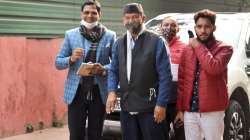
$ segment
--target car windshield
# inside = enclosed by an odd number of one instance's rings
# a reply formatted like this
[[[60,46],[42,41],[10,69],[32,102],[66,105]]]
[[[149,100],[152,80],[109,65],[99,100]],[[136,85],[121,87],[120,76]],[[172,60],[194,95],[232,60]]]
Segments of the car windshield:
[[[215,35],[217,39],[229,44],[235,47],[237,47],[238,41],[240,36],[242,24],[243,24],[243,20],[241,19],[236,19],[220,18],[218,19],[217,17],[216,24],[216,28]],[[191,29],[194,33],[194,22],[192,18],[186,18],[188,19],[182,18],[178,19],[177,19],[180,29],[179,33],[177,34],[179,35],[181,40],[187,43],[189,38],[188,39],[188,35],[187,31]],[[162,21],[163,17],[160,19],[154,19],[146,23],[146,27],[150,30],[154,31],[160,34],[160,30],[159,28]]]

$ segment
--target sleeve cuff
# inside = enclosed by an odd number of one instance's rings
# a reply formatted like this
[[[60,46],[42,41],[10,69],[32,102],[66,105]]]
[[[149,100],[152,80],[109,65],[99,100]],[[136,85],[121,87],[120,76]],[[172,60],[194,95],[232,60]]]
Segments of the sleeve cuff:
[[[68,61],[70,61],[70,57],[68,57],[66,58],[64,63],[66,67],[69,67],[70,66],[70,62]]]
[[[156,105],[159,106],[163,107],[167,107],[167,102],[161,102],[157,101]]]
[[[109,88],[108,93],[110,92],[113,92],[117,93],[117,89],[110,89]]]

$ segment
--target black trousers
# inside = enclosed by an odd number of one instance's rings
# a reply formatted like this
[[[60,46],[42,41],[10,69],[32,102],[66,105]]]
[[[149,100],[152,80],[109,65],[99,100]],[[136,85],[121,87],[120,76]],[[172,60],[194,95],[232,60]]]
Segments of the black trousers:
[[[164,122],[157,124],[154,120],[153,113],[140,113],[136,115],[132,115],[127,112],[121,111],[120,117],[121,121],[122,135],[122,139],[125,140],[166,140],[166,133],[165,122]]]
[[[175,118],[177,114],[176,105],[175,103],[171,104],[168,104],[167,109],[166,119],[166,123],[167,133],[170,135],[167,135],[167,140],[185,140],[185,138],[184,125],[181,125],[183,126],[177,128],[175,124],[174,123]],[[171,128],[170,125],[172,124],[174,129],[174,133],[172,133],[170,132]]]
[[[87,100],[86,93],[87,95],[87,91],[82,91],[81,87],[79,86],[75,97],[73,101],[68,107],[68,121],[70,136],[70,140],[85,140],[86,120],[88,117],[88,123],[87,134],[88,140],[98,140],[102,139],[102,131],[104,120],[105,110],[105,106],[102,102],[100,95],[100,92],[98,86],[94,86],[93,93],[93,100],[91,101]]]

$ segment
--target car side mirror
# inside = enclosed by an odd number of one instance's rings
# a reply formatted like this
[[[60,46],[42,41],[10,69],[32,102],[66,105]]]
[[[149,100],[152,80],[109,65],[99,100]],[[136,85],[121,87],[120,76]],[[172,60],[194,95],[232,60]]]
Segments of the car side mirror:
[[[246,55],[249,59],[250,57],[250,50],[246,49]]]
[[[250,57],[250,37],[249,40],[245,42],[246,55],[249,59]]]

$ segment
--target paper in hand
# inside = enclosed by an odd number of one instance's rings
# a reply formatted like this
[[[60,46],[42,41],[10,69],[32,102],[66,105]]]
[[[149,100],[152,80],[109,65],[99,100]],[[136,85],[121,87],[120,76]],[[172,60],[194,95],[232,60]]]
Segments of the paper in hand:
[[[77,72],[77,75],[84,76],[91,76],[91,72],[94,66],[94,64],[92,63],[82,63]]]

